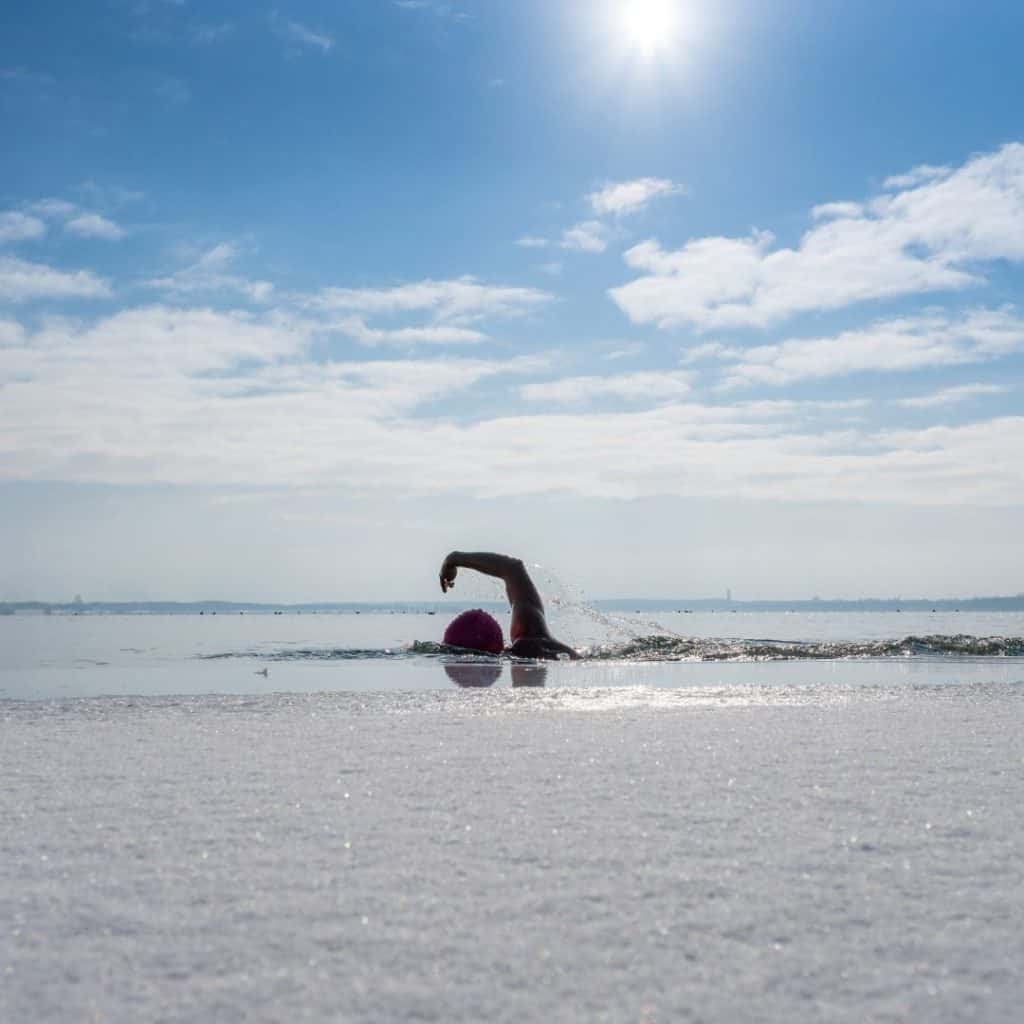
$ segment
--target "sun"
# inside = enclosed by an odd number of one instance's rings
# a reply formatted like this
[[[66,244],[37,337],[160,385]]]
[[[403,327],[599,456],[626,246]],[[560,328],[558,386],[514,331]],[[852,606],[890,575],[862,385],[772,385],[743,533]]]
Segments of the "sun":
[[[621,13],[621,26],[629,42],[647,57],[670,45],[677,27],[677,0],[624,0]]]

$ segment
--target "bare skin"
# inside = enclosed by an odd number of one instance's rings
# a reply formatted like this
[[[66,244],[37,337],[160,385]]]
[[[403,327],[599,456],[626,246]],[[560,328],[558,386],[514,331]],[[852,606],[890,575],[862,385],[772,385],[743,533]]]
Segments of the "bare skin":
[[[519,657],[555,660],[564,654],[575,660],[579,656],[573,649],[552,637],[547,625],[542,600],[522,561],[518,559],[494,553],[472,553],[453,551],[445,558],[440,571],[440,582],[443,593],[453,588],[458,569],[466,568],[503,580],[512,610],[510,634],[511,643],[506,649],[507,653]]]

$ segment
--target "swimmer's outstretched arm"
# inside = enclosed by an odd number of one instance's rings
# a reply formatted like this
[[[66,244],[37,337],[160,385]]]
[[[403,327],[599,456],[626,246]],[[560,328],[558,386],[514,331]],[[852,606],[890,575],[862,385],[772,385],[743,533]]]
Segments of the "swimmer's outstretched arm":
[[[514,638],[524,635],[549,636],[541,598],[521,559],[493,553],[452,551],[444,560],[440,573],[441,588],[444,593],[453,588],[458,568],[466,568],[503,580],[513,613],[512,634]]]
[[[519,559],[495,553],[453,551],[444,560],[440,574],[441,590],[445,592],[453,587],[458,568],[466,568],[501,579],[505,582],[510,602],[514,605],[521,601],[532,603],[542,610],[541,598],[527,572],[523,562]]]

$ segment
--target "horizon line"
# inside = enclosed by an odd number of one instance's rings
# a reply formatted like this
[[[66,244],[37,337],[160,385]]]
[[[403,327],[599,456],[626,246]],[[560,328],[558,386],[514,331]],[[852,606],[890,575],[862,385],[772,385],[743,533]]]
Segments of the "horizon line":
[[[222,607],[264,609],[350,608],[354,609],[392,607],[454,607],[475,605],[504,606],[507,602],[500,600],[455,601],[439,598],[348,601],[341,600],[283,601],[223,599],[127,599],[85,600],[77,597],[71,600],[18,599],[0,601],[0,607],[13,608],[97,609],[108,607]],[[911,596],[895,595],[883,597],[828,597],[740,598],[713,596],[697,597],[603,597],[580,602],[581,605],[677,605],[681,611],[688,605],[711,606],[760,606],[860,604],[966,604],[984,602],[1024,602],[1024,591],[1015,594],[958,596]]]

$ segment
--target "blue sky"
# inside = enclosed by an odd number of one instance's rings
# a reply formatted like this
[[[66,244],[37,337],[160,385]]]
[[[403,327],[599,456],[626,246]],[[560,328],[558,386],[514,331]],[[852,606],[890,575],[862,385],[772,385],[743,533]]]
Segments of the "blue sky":
[[[372,599],[430,596],[437,562],[452,547],[512,550],[595,596],[809,596],[1020,592],[1019,520],[1024,500],[1024,123],[1020,4],[657,1],[297,2],[266,6],[165,0],[109,0],[103,3],[10,5],[0,15],[0,368],[0,597]]]

